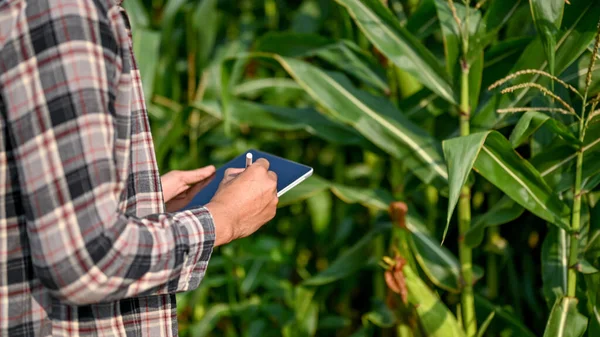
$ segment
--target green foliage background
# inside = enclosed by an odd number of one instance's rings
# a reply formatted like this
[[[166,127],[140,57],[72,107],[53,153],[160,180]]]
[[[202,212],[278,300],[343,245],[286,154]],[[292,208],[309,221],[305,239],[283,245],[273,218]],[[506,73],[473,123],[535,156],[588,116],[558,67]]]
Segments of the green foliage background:
[[[312,165],[316,175],[284,196],[277,217],[255,235],[215,250],[205,279],[197,290],[177,296],[181,336],[473,336],[462,320],[464,303],[474,302],[479,336],[583,336],[599,336],[600,316],[597,303],[600,220],[597,205],[600,170],[597,151],[600,135],[591,112],[586,136],[579,140],[577,116],[543,112],[498,113],[498,109],[526,107],[564,107],[532,86],[503,95],[499,89],[487,90],[492,83],[518,70],[535,69],[550,72],[592,99],[600,89],[597,75],[586,84],[600,10],[599,2],[586,0],[500,0],[449,2],[445,0],[124,0],[133,26],[134,47],[141,71],[161,172],[223,163],[252,147]],[[408,289],[408,304],[387,288],[381,259],[398,254],[408,261],[402,276]],[[516,78],[511,84],[538,82],[580,112],[583,100],[569,89],[536,73]],[[459,190],[465,182],[472,190],[470,197],[462,197],[472,209],[472,222],[461,235],[448,208],[459,202],[459,218],[465,214]],[[392,201],[405,201],[409,209],[405,229],[393,225],[387,210]],[[469,261],[458,253],[472,249],[474,295],[464,296],[464,267]],[[584,152],[582,193],[574,193],[576,151]],[[573,195],[582,195],[580,231],[571,233]],[[577,270],[577,299],[567,294],[567,270]],[[571,268],[566,264],[572,236],[580,245]],[[459,127],[463,107],[471,114]],[[460,64],[469,64],[468,75]],[[592,75],[600,71],[594,64]]]

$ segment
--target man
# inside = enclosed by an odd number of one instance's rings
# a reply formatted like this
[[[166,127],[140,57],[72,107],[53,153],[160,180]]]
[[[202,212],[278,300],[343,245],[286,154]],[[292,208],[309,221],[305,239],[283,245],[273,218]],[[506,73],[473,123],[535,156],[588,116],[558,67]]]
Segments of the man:
[[[201,281],[214,247],[251,234],[274,216],[277,204],[276,177],[265,160],[258,160],[245,171],[229,171],[212,200],[206,206],[189,211],[178,211],[214,171],[213,166],[187,172],[173,171],[159,178],[139,74],[134,60],[127,17],[116,0],[0,0],[0,336],[177,336],[175,293],[195,289]]]

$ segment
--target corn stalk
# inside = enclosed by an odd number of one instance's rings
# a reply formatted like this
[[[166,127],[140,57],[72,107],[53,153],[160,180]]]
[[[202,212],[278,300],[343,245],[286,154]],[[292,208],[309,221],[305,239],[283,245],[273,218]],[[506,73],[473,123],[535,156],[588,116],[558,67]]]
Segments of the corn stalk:
[[[461,303],[462,321],[467,337],[474,337],[477,332],[477,325],[475,313],[473,286],[472,255],[472,248],[466,245],[464,241],[464,237],[470,228],[471,224],[471,188],[465,184],[462,188],[458,204],[459,253],[463,285],[461,296]],[[449,0],[449,4],[456,22],[460,30],[462,39],[461,77],[460,94],[460,111],[459,115],[460,121],[460,136],[462,137],[470,135],[470,118],[471,108],[469,103],[470,99],[469,92],[469,77],[470,65],[468,60],[469,40],[469,15],[468,11],[469,5],[468,1],[463,0],[466,10],[465,19],[463,23],[458,16],[454,5],[453,0]]]
[[[579,253],[579,233],[581,226],[581,210],[582,194],[586,191],[582,191],[583,153],[584,149],[580,146],[577,153],[576,162],[575,182],[573,196],[572,219],[571,223],[572,231],[570,242],[569,261],[569,266],[567,284],[567,297],[576,297],[577,279],[577,269]],[[599,23],[593,52],[591,56],[586,81],[585,92],[583,98],[582,111],[579,120],[579,137],[580,143],[583,143],[585,136],[587,125],[590,118],[586,118],[586,109],[588,105],[588,98],[589,90],[592,80],[593,71],[600,44],[600,23]],[[589,116],[592,116],[597,104],[597,100],[593,100],[591,106]]]

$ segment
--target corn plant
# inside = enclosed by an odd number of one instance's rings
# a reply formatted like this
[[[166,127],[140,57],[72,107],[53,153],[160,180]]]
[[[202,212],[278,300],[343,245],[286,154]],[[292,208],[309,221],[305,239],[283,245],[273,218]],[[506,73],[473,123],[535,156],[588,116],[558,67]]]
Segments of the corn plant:
[[[221,163],[253,146],[315,166],[314,176],[282,197],[279,215],[264,231],[216,251],[200,289],[178,297],[181,335],[188,336],[259,336],[597,336],[600,332],[598,303],[600,222],[598,202],[600,181],[599,136],[598,26],[600,3],[586,0],[409,0],[199,1],[125,0],[134,24],[134,46],[139,58],[161,170]]]

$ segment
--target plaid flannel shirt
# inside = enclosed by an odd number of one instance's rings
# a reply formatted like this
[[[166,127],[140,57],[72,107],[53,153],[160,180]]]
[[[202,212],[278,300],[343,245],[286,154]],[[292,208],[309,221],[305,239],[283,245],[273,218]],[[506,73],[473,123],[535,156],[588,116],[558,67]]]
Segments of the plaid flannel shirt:
[[[135,63],[127,17],[116,0],[0,0],[0,336],[177,336],[175,293],[196,288],[204,275],[213,247],[215,234],[212,217],[205,208],[171,214],[166,214],[139,73]]]

